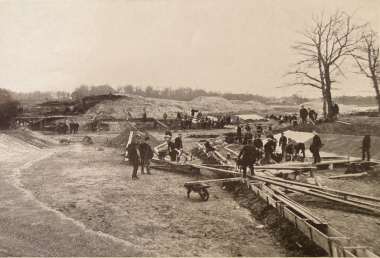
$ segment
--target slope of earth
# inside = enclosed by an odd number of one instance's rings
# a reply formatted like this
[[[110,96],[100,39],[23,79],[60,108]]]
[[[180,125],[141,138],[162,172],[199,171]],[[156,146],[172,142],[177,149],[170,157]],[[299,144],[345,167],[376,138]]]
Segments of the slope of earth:
[[[106,148],[101,152],[90,146],[75,145],[65,152],[60,153],[31,167],[23,172],[22,179],[23,185],[35,195],[37,199],[67,216],[81,222],[89,228],[95,231],[99,231],[112,235],[117,238],[130,242],[140,250],[144,250],[144,254],[154,256],[282,256],[287,253],[264,229],[256,228],[257,224],[248,210],[239,207],[230,194],[217,187],[211,187],[210,192],[210,200],[202,203],[197,195],[193,193],[192,198],[187,200],[183,183],[197,178],[153,170],[151,176],[142,175],[138,181],[131,181],[131,167],[121,163],[121,159],[113,149]]]
[[[221,112],[231,112],[252,111],[256,109],[265,109],[265,105],[260,103],[242,102],[235,103],[220,97],[200,97],[196,98],[191,101],[180,101],[164,99],[146,98],[135,96],[130,96],[130,98],[111,101],[110,100],[104,101],[89,109],[86,114],[88,116],[93,116],[100,113],[110,114],[116,118],[127,118],[128,111],[133,117],[142,117],[145,108],[149,118],[150,117],[161,119],[166,111],[169,118],[175,118],[178,111],[179,112],[183,112],[190,113],[191,109],[196,109],[202,112],[208,112],[212,113]]]
[[[7,131],[7,134],[32,145],[40,148],[44,148],[58,144],[58,141],[55,140],[38,132],[30,130],[26,128],[19,128],[19,129]]]

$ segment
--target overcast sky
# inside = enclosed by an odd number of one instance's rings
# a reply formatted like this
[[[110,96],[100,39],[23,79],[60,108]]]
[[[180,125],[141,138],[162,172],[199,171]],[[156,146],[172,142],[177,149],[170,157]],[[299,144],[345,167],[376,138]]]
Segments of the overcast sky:
[[[355,14],[357,22],[369,22],[376,31],[380,32],[380,0],[184,0],[73,0],[69,1],[57,0],[0,0],[0,87],[20,91],[49,90],[71,90],[82,84],[92,85],[107,84],[115,87],[129,84],[141,86],[151,85],[157,87],[189,87],[224,92],[236,92],[278,96],[299,92],[303,97],[321,94],[310,88],[276,88],[284,83],[283,75],[297,59],[290,47],[298,37],[297,31],[302,30],[310,21],[312,15],[324,11],[328,13],[340,9]],[[336,95],[366,95],[373,94],[370,82],[359,75],[352,75],[342,79]],[[353,71],[355,67],[347,67]]]

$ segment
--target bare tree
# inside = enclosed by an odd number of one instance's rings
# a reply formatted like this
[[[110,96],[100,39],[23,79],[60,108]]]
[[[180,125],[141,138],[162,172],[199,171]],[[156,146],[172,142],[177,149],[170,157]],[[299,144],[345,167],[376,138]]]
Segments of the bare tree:
[[[373,30],[368,31],[370,32],[364,34],[362,38],[362,43],[360,47],[357,52],[352,54],[353,57],[361,73],[371,80],[376,94],[376,98],[378,105],[378,109],[380,113],[380,93],[379,86],[380,76],[379,53],[379,44],[376,39],[377,35]]]
[[[326,18],[323,14],[318,17],[314,17],[312,26],[301,33],[303,40],[296,42],[293,48],[301,59],[296,63],[297,70],[288,74],[295,75],[296,81],[291,85],[298,85],[312,87],[322,90],[321,91],[324,102],[325,117],[329,118],[333,118],[333,104],[331,91],[332,89],[332,84],[336,82],[333,77],[340,74],[344,75],[343,71],[341,66],[348,56],[351,56],[358,47],[361,38],[358,33],[361,27],[352,23],[351,16],[341,11],[337,11],[336,13]]]

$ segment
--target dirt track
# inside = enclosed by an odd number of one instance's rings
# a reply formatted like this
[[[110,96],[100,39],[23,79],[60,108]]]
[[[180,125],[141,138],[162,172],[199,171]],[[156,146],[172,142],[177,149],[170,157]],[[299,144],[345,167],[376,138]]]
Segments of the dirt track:
[[[143,254],[135,249],[134,246],[126,241],[117,241],[110,236],[86,229],[82,224],[78,223],[69,218],[64,216],[42,203],[38,202],[30,192],[24,190],[19,183],[17,176],[23,169],[27,169],[33,162],[44,158],[48,158],[51,153],[50,151],[31,151],[26,155],[19,155],[11,160],[1,160],[0,187],[0,226],[1,230],[0,235],[0,256],[94,256],[99,255],[106,256],[139,255]]]
[[[130,181],[130,167],[120,163],[121,158],[116,150],[108,149],[98,152],[94,146],[85,147],[78,144],[65,147],[58,147],[52,155],[51,150],[37,151],[21,158],[15,162],[3,162],[2,166],[0,195],[1,201],[0,225],[1,229],[0,255],[13,256],[166,256],[285,256],[286,252],[265,229],[257,229],[256,225],[261,224],[253,219],[249,211],[238,206],[230,194],[217,187],[211,188],[209,202],[201,202],[195,193],[190,201],[186,198],[183,183],[194,178],[167,172],[153,171],[154,175],[150,176],[144,175],[140,181]],[[43,159],[34,164],[27,161],[35,159]]]

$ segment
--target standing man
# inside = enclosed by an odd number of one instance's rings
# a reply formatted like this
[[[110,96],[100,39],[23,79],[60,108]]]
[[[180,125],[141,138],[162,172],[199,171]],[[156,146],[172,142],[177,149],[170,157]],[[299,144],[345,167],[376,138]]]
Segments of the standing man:
[[[312,144],[310,146],[310,150],[313,155],[314,159],[313,165],[314,164],[321,162],[320,151],[320,150],[323,145],[319,136],[316,131],[313,131],[314,136],[312,142]]]
[[[174,141],[173,143],[170,136],[169,136],[165,138],[167,139],[167,141],[168,153],[170,157],[170,160],[174,162],[175,160],[176,162],[177,156],[177,151],[175,150],[175,146]]]
[[[306,108],[302,105],[300,110],[300,114],[301,122],[304,124],[306,124],[307,120],[308,112]]]
[[[133,180],[139,179],[137,175],[138,167],[140,163],[141,159],[141,157],[139,149],[140,138],[141,138],[138,134],[127,148],[128,153],[127,156],[128,159],[131,166],[133,166],[132,179]]]
[[[179,135],[175,138],[174,142],[174,146],[175,150],[177,152],[176,159],[176,160],[178,163],[183,151],[182,134],[177,134]]]
[[[238,156],[238,160],[240,165],[242,166],[243,172],[243,178],[247,178],[246,177],[247,170],[248,166],[251,172],[251,175],[255,175],[254,170],[254,165],[256,161],[257,157],[257,152],[255,147],[252,143],[252,140],[250,139],[247,144],[243,147]]]
[[[142,120],[145,122],[147,119],[147,115],[146,108],[144,108],[143,111]]]
[[[246,144],[248,144],[248,141],[252,141],[253,137],[252,133],[250,132],[252,131],[247,131],[245,134],[243,143]]]
[[[260,160],[262,159],[263,147],[263,141],[261,140],[261,136],[260,134],[256,134],[253,143],[257,151],[257,159]]]
[[[149,140],[149,136],[146,136],[146,137],[142,139],[142,143],[139,145],[139,149],[141,157],[141,174],[144,174],[144,168],[146,168],[147,174],[150,175],[151,175],[150,170],[150,161],[153,157],[153,151],[151,147],[147,142]]]
[[[371,142],[370,135],[365,135],[362,142],[362,158],[363,162],[365,160],[365,156],[367,156],[367,161],[370,161],[370,148]]]
[[[286,148],[288,141],[287,137],[284,134],[284,132],[281,132],[281,136],[279,140],[279,145],[281,148],[281,153],[283,162],[284,161],[286,160]]]
[[[164,112],[163,116],[163,120],[166,121],[168,116],[166,112]]]
[[[267,141],[264,146],[264,152],[265,154],[264,159],[267,164],[271,163],[273,153],[274,153],[276,146],[276,141],[274,139],[273,135],[268,135],[267,137]]]
[[[243,143],[242,142],[242,129],[239,123],[237,126],[236,133],[237,131],[237,139],[239,144]]]

